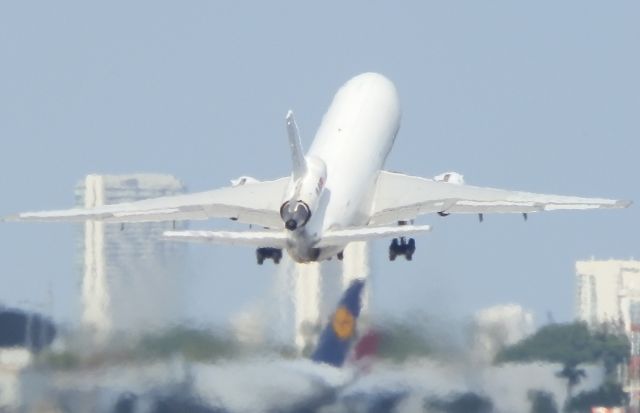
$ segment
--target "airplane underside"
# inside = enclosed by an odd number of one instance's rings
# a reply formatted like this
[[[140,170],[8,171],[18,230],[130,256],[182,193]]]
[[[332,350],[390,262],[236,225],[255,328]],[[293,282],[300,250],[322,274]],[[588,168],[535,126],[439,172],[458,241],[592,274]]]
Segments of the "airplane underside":
[[[334,257],[341,262],[344,257],[344,250],[345,246],[335,246],[337,247],[313,248],[308,249],[301,255],[299,250],[287,249],[287,253],[291,256],[293,260],[299,263],[305,263],[316,262],[333,259]],[[416,243],[414,238],[399,237],[394,239],[390,242],[388,256],[390,261],[395,261],[397,257],[404,256],[407,261],[411,261],[416,250]],[[279,264],[283,256],[283,249],[271,247],[260,247],[256,249],[256,256],[257,262],[260,266],[267,260],[272,260],[275,264]]]

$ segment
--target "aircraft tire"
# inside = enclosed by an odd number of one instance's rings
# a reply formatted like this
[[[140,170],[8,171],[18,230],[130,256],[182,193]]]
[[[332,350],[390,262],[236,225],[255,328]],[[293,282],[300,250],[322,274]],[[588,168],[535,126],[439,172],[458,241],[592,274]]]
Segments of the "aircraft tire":
[[[413,255],[416,249],[416,245],[415,240],[416,239],[410,238],[407,245],[407,255]]]

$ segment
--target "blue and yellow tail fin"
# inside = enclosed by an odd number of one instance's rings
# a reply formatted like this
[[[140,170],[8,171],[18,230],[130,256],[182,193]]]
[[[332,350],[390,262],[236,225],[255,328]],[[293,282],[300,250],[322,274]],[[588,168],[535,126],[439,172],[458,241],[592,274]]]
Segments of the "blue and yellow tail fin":
[[[364,280],[357,279],[352,282],[343,295],[336,310],[332,315],[327,325],[321,334],[316,348],[310,359],[316,362],[325,363],[338,367],[343,366],[355,337],[356,322],[361,310],[361,297],[364,284]]]

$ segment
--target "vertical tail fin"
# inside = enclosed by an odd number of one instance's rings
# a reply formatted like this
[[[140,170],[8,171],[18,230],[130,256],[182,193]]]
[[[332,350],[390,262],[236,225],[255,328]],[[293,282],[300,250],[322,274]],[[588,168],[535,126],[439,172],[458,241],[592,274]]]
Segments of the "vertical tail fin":
[[[328,324],[323,331],[320,336],[317,347],[312,355],[311,359],[316,362],[324,363],[339,367],[343,364],[346,359],[355,336],[356,321],[360,313],[361,307],[361,297],[364,284],[364,280],[356,279],[351,284],[345,292],[336,310],[331,317]]]
[[[294,180],[301,178],[306,173],[306,162],[303,151],[298,128],[294,118],[293,112],[290,109],[286,116],[286,123],[293,168],[293,176]]]

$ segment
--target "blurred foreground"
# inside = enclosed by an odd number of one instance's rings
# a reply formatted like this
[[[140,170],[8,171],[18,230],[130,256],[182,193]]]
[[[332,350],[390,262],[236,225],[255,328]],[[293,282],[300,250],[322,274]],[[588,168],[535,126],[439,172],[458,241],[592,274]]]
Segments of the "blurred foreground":
[[[394,320],[370,320],[360,329],[359,340],[343,368],[315,363],[293,349],[266,342],[248,343],[239,339],[229,329],[211,330],[181,326],[137,337],[117,334],[97,345],[88,331],[56,331],[43,318],[38,321],[41,330],[48,333],[35,340],[37,329],[3,341],[0,362],[0,400],[3,412],[346,412],[530,412],[591,411],[592,405],[622,406],[626,399],[621,382],[622,370],[629,352],[629,341],[612,326],[604,326],[596,332],[581,324],[550,324],[534,332],[517,306],[504,306],[497,310],[486,312],[465,323],[444,323],[413,315],[411,322]],[[23,318],[24,325],[34,326],[34,316]],[[499,310],[502,318],[493,316]]]

